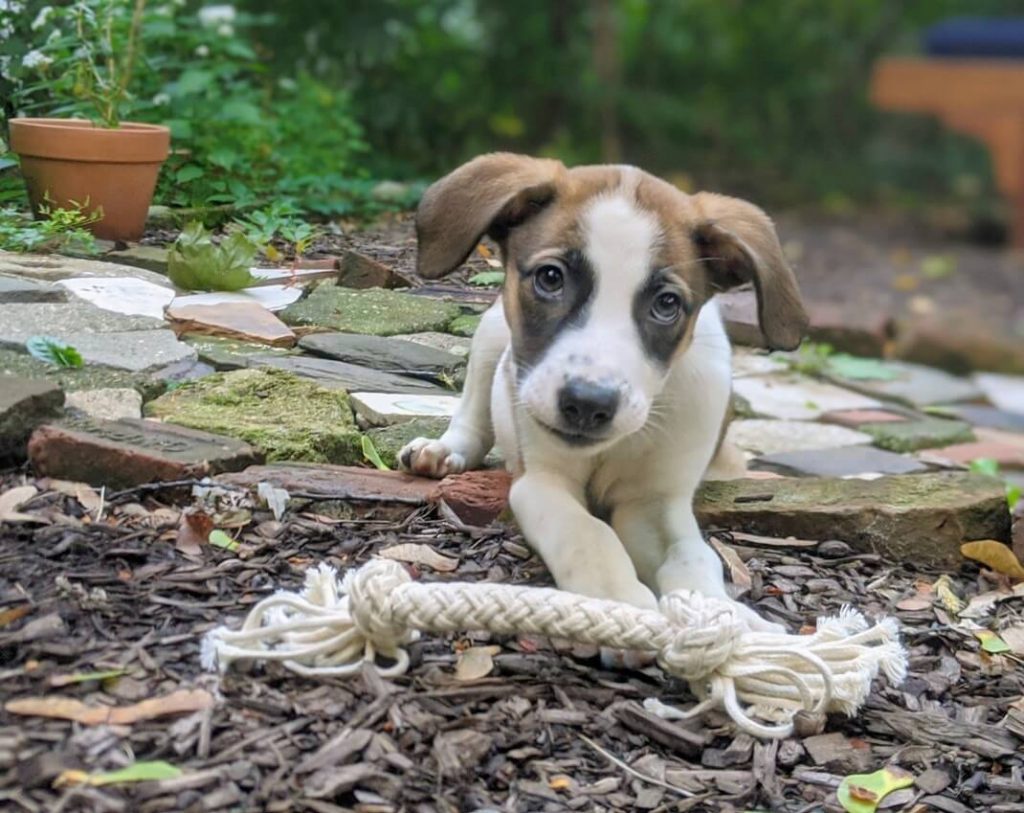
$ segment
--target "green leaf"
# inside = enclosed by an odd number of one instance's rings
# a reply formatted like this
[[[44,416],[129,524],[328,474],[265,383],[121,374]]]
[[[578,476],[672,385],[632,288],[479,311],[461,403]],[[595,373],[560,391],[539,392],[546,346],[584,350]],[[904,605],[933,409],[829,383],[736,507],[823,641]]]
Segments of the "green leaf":
[[[989,458],[977,458],[969,462],[969,471],[993,477],[999,477],[999,464],[995,459]]]
[[[981,643],[983,650],[991,654],[998,654],[1011,651],[1011,649],[1002,638],[995,633],[989,630],[979,630],[974,633]]]
[[[933,255],[924,258],[921,263],[921,270],[923,275],[929,279],[943,279],[955,273],[956,269],[956,259],[947,255]]]
[[[911,774],[895,766],[890,766],[873,773],[864,775],[852,775],[844,778],[837,789],[837,799],[847,813],[874,813],[884,797],[893,791],[911,786],[914,780]]]
[[[236,551],[239,547],[239,543],[222,530],[216,529],[211,531],[208,537],[208,542],[213,545],[219,547],[232,551]]]
[[[147,762],[136,762],[124,768],[110,772],[90,774],[88,780],[89,785],[98,786],[136,782],[172,779],[179,777],[183,774],[181,769],[165,761],[151,761]]]
[[[179,169],[175,174],[176,181],[180,183],[187,183],[202,177],[205,173],[201,167],[194,164],[187,164]]]
[[[71,368],[81,368],[84,363],[82,356],[75,348],[62,342],[58,339],[46,336],[33,336],[26,341],[26,348],[29,354],[38,359],[58,367]]]
[[[363,435],[361,439],[362,452],[365,458],[379,470],[387,471],[391,468],[386,465],[372,441],[368,436]]]
[[[240,232],[234,232],[217,244],[213,243],[210,233],[206,231],[201,223],[193,222],[187,225],[168,254],[168,276],[175,285],[191,290],[210,290],[233,291],[243,289],[256,281],[250,270],[259,247]]]
[[[491,286],[503,284],[505,279],[505,271],[485,271],[477,274],[469,278],[468,283],[480,286]]]
[[[847,354],[835,354],[828,358],[827,367],[834,375],[853,380],[893,380],[899,375],[882,361],[877,359],[859,357]]]
[[[50,684],[56,687],[91,681],[104,681],[113,678],[122,676],[128,673],[126,669],[121,668],[109,670],[79,673],[75,673],[67,675],[57,675],[50,679]]]

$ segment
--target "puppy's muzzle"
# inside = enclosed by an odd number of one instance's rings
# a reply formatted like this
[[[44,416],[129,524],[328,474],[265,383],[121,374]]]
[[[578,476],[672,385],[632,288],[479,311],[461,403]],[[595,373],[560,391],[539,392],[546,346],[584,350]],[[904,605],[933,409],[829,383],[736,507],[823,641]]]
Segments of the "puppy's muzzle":
[[[572,378],[567,381],[558,394],[558,407],[562,422],[568,433],[583,436],[592,436],[602,434],[611,424],[618,409],[620,397],[618,389],[607,385],[580,378]]]

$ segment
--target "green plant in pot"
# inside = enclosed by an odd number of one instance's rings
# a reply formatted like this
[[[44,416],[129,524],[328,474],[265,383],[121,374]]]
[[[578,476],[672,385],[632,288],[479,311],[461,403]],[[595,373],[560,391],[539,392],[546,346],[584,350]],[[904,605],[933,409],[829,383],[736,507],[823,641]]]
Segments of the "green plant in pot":
[[[146,0],[77,0],[69,4],[41,8],[33,21],[32,30],[38,31],[39,43],[21,57],[20,66],[26,72],[26,87],[30,90],[44,89],[50,111],[84,115],[89,118],[16,118],[9,120],[11,150],[19,155],[32,208],[38,215],[48,202],[61,206],[77,204],[96,214],[97,220],[89,227],[97,237],[116,240],[136,240],[142,235],[160,167],[169,155],[170,130],[163,126],[130,122],[122,119],[131,110],[133,74],[140,58],[141,30]]]

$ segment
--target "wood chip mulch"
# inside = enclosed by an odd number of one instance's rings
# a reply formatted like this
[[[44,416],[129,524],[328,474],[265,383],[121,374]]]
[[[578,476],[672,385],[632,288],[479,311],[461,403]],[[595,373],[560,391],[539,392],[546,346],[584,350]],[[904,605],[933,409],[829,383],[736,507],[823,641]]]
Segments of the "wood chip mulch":
[[[241,543],[236,551],[193,543],[181,515],[193,498],[156,489],[111,497],[10,472],[0,476],[0,491],[29,482],[41,491],[19,511],[36,520],[0,523],[0,694],[6,702],[38,698],[46,714],[81,712],[61,699],[108,707],[210,697],[204,708],[125,721],[133,707],[90,724],[47,716],[0,713],[0,809],[35,813],[96,812],[231,811],[578,811],[840,811],[834,789],[844,776],[897,764],[917,777],[915,785],[887,796],[883,810],[1008,813],[1024,810],[1024,671],[1014,651],[990,655],[963,619],[1003,634],[1019,647],[1024,593],[969,562],[936,588],[941,573],[852,553],[844,543],[827,540],[786,544],[757,537],[716,535],[731,555],[734,582],[750,582],[744,598],[795,632],[848,603],[873,616],[896,614],[912,657],[910,677],[897,689],[880,682],[863,713],[780,742],[754,742],[717,713],[687,724],[665,722],[642,709],[648,696],[683,707],[693,702],[686,688],[654,668],[641,672],[606,672],[597,659],[530,638],[428,637],[411,647],[412,667],[406,676],[386,681],[369,669],[356,679],[303,679],[277,666],[233,670],[222,677],[202,672],[199,661],[200,637],[213,626],[238,620],[253,603],[279,588],[297,589],[307,567],[324,560],[343,569],[397,543],[423,544],[459,562],[451,573],[413,566],[419,578],[547,584],[546,572],[515,531],[502,527],[458,530],[428,512],[352,516],[295,500],[281,521],[236,494],[204,509]],[[184,771],[172,779],[92,786],[74,777],[160,759]],[[460,651],[497,644],[490,673],[462,681],[455,671]],[[955,595],[969,604],[958,617]]]

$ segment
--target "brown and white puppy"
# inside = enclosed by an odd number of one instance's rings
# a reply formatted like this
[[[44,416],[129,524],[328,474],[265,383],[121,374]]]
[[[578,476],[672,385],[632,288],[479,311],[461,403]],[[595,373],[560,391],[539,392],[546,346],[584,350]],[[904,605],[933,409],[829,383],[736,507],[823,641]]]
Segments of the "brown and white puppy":
[[[429,187],[417,212],[420,275],[435,279],[460,265],[485,233],[499,244],[507,276],[502,297],[485,315],[474,338],[463,399],[449,427],[439,440],[416,439],[400,453],[405,469],[436,478],[479,466],[497,439],[514,477],[510,500],[517,522],[562,589],[653,609],[657,595],[683,588],[726,599],[721,563],[702,537],[692,510],[693,495],[717,450],[731,395],[731,351],[713,295],[749,281],[756,287],[761,329],[773,347],[791,349],[799,343],[807,323],[796,283],[769,218],[751,203],[711,193],[688,195],[635,167],[589,166],[569,169],[557,161],[500,153],[480,156]],[[775,628],[744,607],[740,614],[758,629]]]

